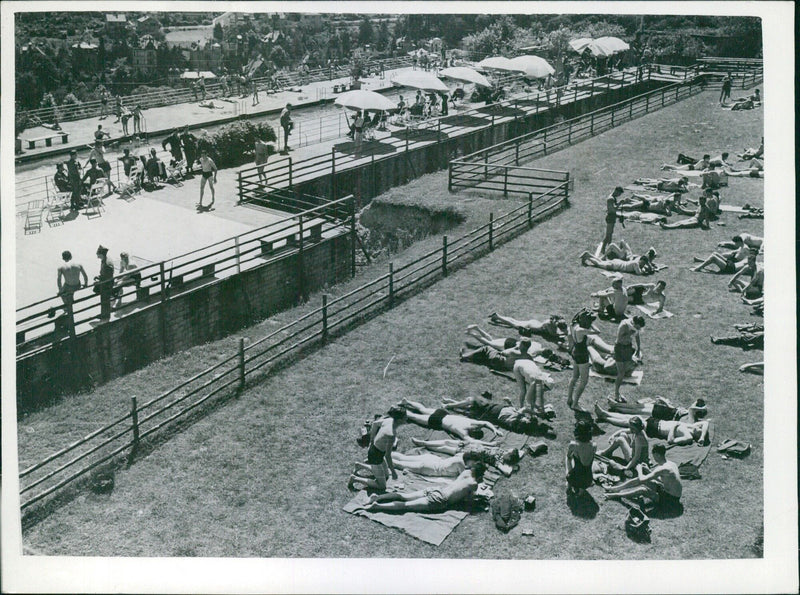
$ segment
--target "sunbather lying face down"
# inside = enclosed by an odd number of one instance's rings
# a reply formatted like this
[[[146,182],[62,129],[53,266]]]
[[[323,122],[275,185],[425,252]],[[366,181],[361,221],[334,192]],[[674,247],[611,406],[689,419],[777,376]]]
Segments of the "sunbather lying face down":
[[[617,259],[607,260],[599,259],[593,256],[588,251],[584,251],[580,256],[582,265],[595,267],[610,271],[642,275],[653,274],[654,268],[648,256],[643,255],[634,260],[625,260]]]
[[[690,444],[694,441],[705,445],[708,437],[709,422],[704,420],[690,423],[674,420],[660,420],[650,415],[645,421],[645,435],[650,438],[666,440],[670,444],[683,445]],[[632,416],[605,410],[599,404],[595,402],[595,413],[599,421],[604,421],[620,427],[628,427]]]
[[[426,407],[420,403],[411,401],[404,398],[400,405],[408,410],[408,421],[433,429],[443,430],[460,439],[467,442],[479,441],[483,436],[483,430],[487,429],[497,436],[502,436],[503,432],[487,421],[475,420],[460,415],[449,413],[445,408],[435,409]]]
[[[479,453],[488,458],[488,465],[495,467],[508,477],[513,473],[513,468],[524,456],[524,451],[515,448],[506,450],[499,447],[493,446],[489,443],[477,442],[468,443],[452,439],[436,440],[422,440],[411,437],[411,442],[416,446],[423,447],[431,451],[449,455],[454,455],[460,452],[470,452]]]
[[[513,328],[517,330],[522,336],[529,336],[533,334],[540,336],[550,341],[555,342],[560,344],[564,342],[567,334],[567,324],[564,318],[558,315],[552,315],[544,322],[535,319],[525,320],[520,320],[507,316],[503,316],[493,312],[490,316],[491,324]]]
[[[466,468],[471,468],[478,462],[488,465],[490,461],[488,455],[473,451],[456,453],[447,459],[431,454],[417,454],[417,455],[398,453],[393,453],[393,460],[396,468],[405,469],[424,476],[449,477],[458,477]]]

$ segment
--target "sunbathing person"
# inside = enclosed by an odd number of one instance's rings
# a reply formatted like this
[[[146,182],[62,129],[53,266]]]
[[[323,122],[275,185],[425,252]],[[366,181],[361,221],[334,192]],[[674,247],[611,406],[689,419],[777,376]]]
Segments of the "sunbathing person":
[[[711,337],[711,343],[716,344],[741,347],[746,350],[755,349],[764,349],[764,328],[763,324],[753,323],[748,324],[740,324],[734,325],[739,334],[726,337]]]
[[[587,250],[580,255],[581,263],[584,266],[591,266],[605,270],[610,271],[640,275],[648,275],[654,273],[655,270],[647,255],[640,256],[635,260],[624,260],[620,259],[604,260],[594,257]]]
[[[552,415],[546,410],[544,402],[544,390],[551,390],[555,382],[548,373],[544,372],[531,360],[520,359],[514,365],[513,371],[519,389],[520,401],[519,409],[524,409],[527,405],[534,414],[545,419],[551,419]],[[541,390],[537,390],[537,386],[541,386]]]
[[[758,375],[764,375],[764,362],[762,361],[758,362],[747,363],[740,366],[739,371],[745,373],[750,373]]]
[[[594,457],[596,453],[596,446],[592,440],[592,424],[589,420],[581,419],[576,424],[574,430],[574,440],[569,443],[565,457],[565,466],[566,478],[568,486],[567,490],[568,494],[582,495],[587,489],[593,485],[594,480],[592,470]]]
[[[662,229],[690,229],[695,228],[710,229],[709,223],[710,215],[707,205],[706,197],[701,195],[698,201],[699,205],[694,215],[687,219],[667,224],[661,221],[660,225]]]
[[[742,291],[750,284],[743,279],[748,276],[751,278],[751,282],[758,272],[757,256],[757,252],[750,250],[747,256],[746,263],[741,267],[737,269],[734,275],[727,284],[730,289],[734,291]]]
[[[520,359],[530,359],[533,357],[529,352],[532,343],[529,339],[524,339],[519,342],[518,346],[507,347],[502,350],[498,350],[488,345],[473,349],[461,348],[460,353],[460,361],[463,363],[472,363],[486,366],[493,370],[500,371],[512,371],[516,361]],[[507,340],[504,339],[504,345],[510,345],[513,339]]]
[[[749,248],[758,252],[761,248],[763,244],[763,237],[757,236],[747,233],[741,233],[733,237],[731,241],[727,241],[718,243],[718,247],[733,249],[737,247],[737,238],[740,238],[743,243]]]
[[[663,311],[666,299],[665,293],[666,281],[660,280],[654,284],[650,283],[636,284],[627,286],[627,291],[629,298],[629,304],[636,305],[641,305],[657,303],[658,307],[654,313],[659,313]]]
[[[723,170],[727,176],[734,177],[739,177],[762,178],[764,177],[763,169],[763,165],[759,166],[755,165],[746,170],[733,170],[729,168],[726,168]]]
[[[458,401],[443,398],[442,404],[444,409],[476,419],[490,422],[502,428],[521,434],[529,434],[538,429],[538,423],[531,415],[530,410],[523,408],[517,409],[509,402],[504,403],[498,402],[484,396],[476,396]]]
[[[763,159],[764,153],[764,140],[762,136],[760,146],[756,149],[750,148],[746,149],[743,153],[736,155],[742,160]]]
[[[370,512],[400,513],[409,512],[434,513],[446,511],[464,503],[474,495],[483,479],[487,467],[481,463],[477,463],[470,469],[463,472],[453,481],[443,485],[439,488],[433,488],[411,492],[394,492],[378,495],[373,494],[368,504],[364,505],[363,509]]]
[[[641,178],[634,180],[634,184],[642,185],[651,190],[673,193],[683,193],[688,192],[689,186],[689,180],[685,175],[678,178]]]
[[[645,419],[645,435],[649,438],[665,440],[668,444],[685,445],[695,442],[699,444],[707,444],[708,436],[709,422],[704,420],[691,423],[687,423],[675,420],[661,420],[652,416]],[[625,428],[629,427],[631,416],[604,410],[599,404],[595,402],[595,414],[598,420],[607,422],[613,425]]]
[[[563,317],[558,315],[550,315],[547,321],[543,322],[535,319],[525,320],[520,320],[510,317],[492,313],[490,316],[490,323],[497,326],[503,326],[516,329],[521,336],[528,336],[537,335],[549,341],[562,345],[566,341],[567,328],[567,324]]]
[[[637,465],[648,462],[649,455],[647,438],[644,433],[644,423],[640,416],[632,416],[629,421],[627,430],[620,430],[609,436],[609,444],[607,448],[597,454],[607,465],[609,471],[619,474],[632,474]],[[609,458],[619,450],[619,457],[623,460],[623,465]]]
[[[436,440],[423,440],[411,437],[411,442],[416,446],[425,448],[431,451],[452,456],[461,453],[466,454],[470,452],[475,453],[482,453],[489,461],[489,465],[496,468],[507,477],[513,473],[515,467],[524,456],[525,452],[515,448],[507,450],[487,443],[476,441],[468,444],[462,441],[450,439]]]
[[[386,416],[374,421],[371,426],[370,435],[370,443],[368,451],[366,464],[357,462],[355,470],[349,479],[348,488],[353,488],[357,484],[362,484],[367,487],[383,491],[386,487],[389,471],[393,479],[397,479],[397,474],[392,461],[392,453],[396,436],[395,429],[407,421],[407,411],[400,407],[392,407]],[[355,474],[359,470],[366,470],[371,471],[374,478],[366,478]]]
[[[619,259],[629,261],[634,261],[638,259],[639,255],[635,254],[629,245],[624,239],[620,239],[618,243],[613,242],[608,245],[601,256],[600,260],[609,261],[607,260]],[[645,252],[645,254],[652,264],[657,255],[656,250],[652,247]]]
[[[656,213],[662,215],[669,216],[674,213],[689,214],[692,212],[683,207],[681,203],[681,193],[676,192],[668,196],[659,196],[635,193],[625,203],[620,205],[620,209],[624,211],[637,211],[649,213]]]
[[[598,304],[597,308],[600,317],[611,318],[620,318],[624,317],[629,302],[629,298],[627,288],[623,286],[623,280],[621,276],[616,276],[611,283],[611,287],[591,294],[591,298],[598,298]]]
[[[489,461],[487,456],[474,451],[457,453],[445,459],[432,454],[420,454],[416,455],[397,453],[393,453],[393,460],[396,468],[408,470],[422,476],[437,477],[456,477],[479,461],[488,466]]]
[[[490,347],[498,351],[518,347],[520,341],[511,337],[499,338],[495,338],[487,332],[482,329],[477,325],[473,324],[467,326],[465,333],[479,342],[481,345]],[[532,355],[536,355],[543,350],[542,344],[535,341],[529,341],[530,345],[527,351]]]
[[[649,212],[634,211],[632,212],[619,213],[619,217],[624,220],[642,222],[640,223],[659,224],[665,223],[668,221],[667,216]]]
[[[682,493],[682,487],[678,466],[673,462],[666,459],[666,447],[662,444],[655,444],[652,450],[653,461],[657,464],[652,470],[647,470],[646,466],[640,464],[636,468],[637,477],[607,489],[605,495],[607,499],[635,498],[644,496],[650,498],[661,510],[678,513],[683,509],[680,500]]]
[[[701,398],[696,399],[694,403],[687,409],[679,406],[674,406],[665,398],[659,396],[651,403],[625,402],[621,403],[609,401],[608,410],[617,413],[645,416],[667,421],[680,419],[686,417],[689,424],[706,418],[708,412],[705,400]]]
[[[701,188],[719,189],[720,187],[728,185],[727,176],[723,168],[719,168],[712,164],[708,169],[703,171],[701,176],[702,180]]]
[[[708,258],[704,260],[698,257],[694,257],[694,261],[700,263],[689,270],[696,272],[700,272],[710,265],[714,265],[717,270],[712,272],[723,274],[732,274],[737,273],[740,269],[745,267],[750,252],[749,248],[745,245],[740,236],[736,236],[735,242],[736,246],[733,250],[722,252],[713,252]]]
[[[661,167],[661,170],[670,171],[693,170],[701,171],[709,167],[710,161],[710,155],[708,154],[703,155],[702,159],[695,162],[685,163],[680,163],[690,158],[680,153],[678,160],[681,165],[672,165],[664,163]]]
[[[753,300],[763,296],[764,269],[762,265],[757,265],[755,274],[752,277],[750,282],[742,289],[742,299]]]
[[[480,420],[474,420],[461,415],[452,414],[443,408],[435,409],[426,407],[420,403],[410,401],[404,398],[400,405],[408,410],[407,417],[409,421],[421,426],[436,430],[443,430],[467,442],[472,442],[480,439],[483,435],[483,428],[487,429],[497,436],[502,436],[503,432],[489,422]]]

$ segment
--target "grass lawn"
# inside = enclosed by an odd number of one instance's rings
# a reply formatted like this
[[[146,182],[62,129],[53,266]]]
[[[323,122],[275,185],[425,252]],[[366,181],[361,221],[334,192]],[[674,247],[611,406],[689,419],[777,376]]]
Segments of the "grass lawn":
[[[491,390],[497,397],[517,395],[515,385],[476,366],[457,362],[467,323],[484,325],[493,310],[526,319],[558,312],[568,316],[590,302],[589,293],[609,285],[598,269],[581,267],[577,256],[585,249],[593,250],[603,235],[604,198],[612,188],[641,176],[658,177],[661,162],[673,162],[679,151],[694,155],[756,146],[763,133],[763,111],[731,112],[716,108],[716,91],[709,91],[533,163],[536,167],[569,170],[576,183],[571,208],[386,313],[339,338],[208,415],[119,474],[111,495],[82,494],[24,533],[24,544],[49,555],[299,557],[383,557],[525,559],[747,558],[756,556],[763,515],[763,378],[737,373],[740,364],[761,359],[761,353],[710,344],[709,336],[733,333],[733,324],[758,320],[725,287],[725,276],[689,272],[693,255],[706,257],[719,242],[742,230],[761,235],[764,223],[723,214],[725,225],[703,230],[662,231],[656,227],[632,223],[615,233],[640,251],[654,245],[668,269],[657,277],[667,280],[669,320],[649,321],[642,334],[645,376],[642,386],[625,392],[632,397],[663,395],[686,406],[698,397],[707,398],[716,427],[716,443],[730,436],[754,443],[753,453],[745,460],[723,460],[714,450],[701,468],[702,480],[684,482],[685,513],[677,519],[652,520],[652,544],[634,545],[620,529],[626,510],[621,504],[603,501],[601,488],[590,489],[600,508],[594,519],[574,517],[564,501],[563,456],[573,423],[564,401],[570,372],[556,373],[557,386],[549,396],[558,414],[555,425],[558,436],[544,457],[523,460],[519,473],[497,484],[495,491],[537,495],[536,511],[525,515],[535,526],[535,537],[523,537],[519,529],[501,535],[486,512],[467,517],[438,548],[340,510],[352,496],[345,486],[353,462],[366,456],[354,441],[363,420],[406,397],[434,406],[442,396],[457,398]],[[181,353],[86,395],[76,396],[19,421],[20,465],[24,467],[124,409],[135,390],[151,396],[234,350],[233,337]],[[763,181],[739,178],[721,193],[726,204],[763,206]],[[464,194],[452,199],[472,206],[462,230],[475,228],[488,210],[505,211],[510,205]],[[446,173],[428,176],[393,192],[446,198]],[[301,313],[302,308],[275,317],[243,333],[254,338]],[[582,400],[586,406],[611,392],[611,387],[592,377]],[[421,241],[396,259],[400,262],[441,242],[436,237]],[[408,437],[427,434],[420,427],[402,427],[400,450],[409,446]],[[614,324],[599,321],[605,340],[613,340]],[[350,284],[364,282],[368,272]]]

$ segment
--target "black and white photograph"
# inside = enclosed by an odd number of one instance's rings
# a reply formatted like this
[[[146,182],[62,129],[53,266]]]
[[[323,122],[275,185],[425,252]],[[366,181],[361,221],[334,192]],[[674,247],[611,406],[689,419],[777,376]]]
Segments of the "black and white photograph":
[[[10,2],[2,2],[2,254],[3,592],[278,592],[423,593],[794,592],[798,589],[794,15],[792,2]]]

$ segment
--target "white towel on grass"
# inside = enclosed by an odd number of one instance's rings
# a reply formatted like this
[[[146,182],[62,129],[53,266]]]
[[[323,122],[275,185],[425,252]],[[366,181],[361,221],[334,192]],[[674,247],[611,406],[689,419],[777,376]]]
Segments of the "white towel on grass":
[[[663,310],[660,312],[656,313],[657,305],[653,304],[640,304],[635,306],[642,312],[650,318],[654,319],[670,318],[675,315],[669,311]]]
[[[643,378],[643,370],[635,370],[628,376],[623,379],[623,384],[629,384],[639,386]],[[595,377],[604,379],[608,381],[616,381],[616,375],[601,374],[592,368],[589,369],[589,375]]]

